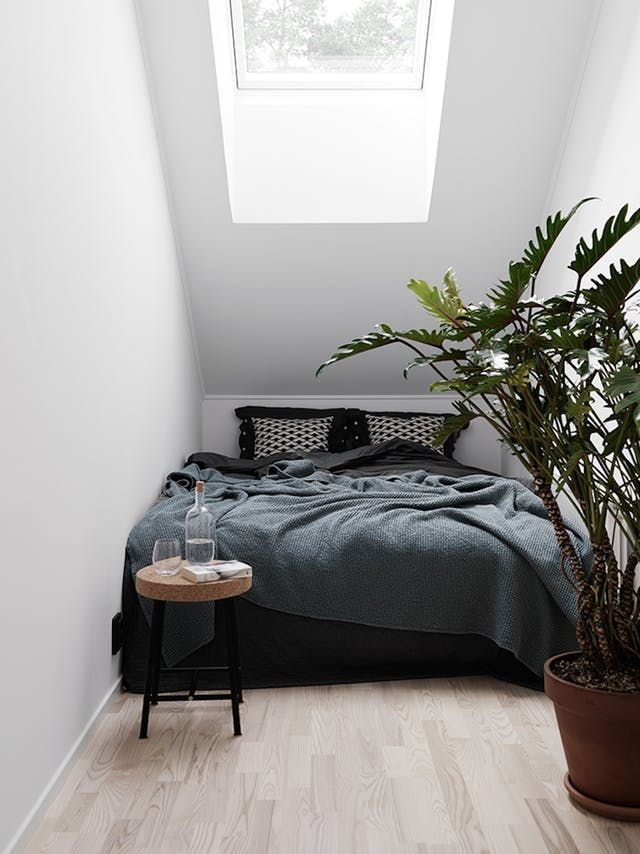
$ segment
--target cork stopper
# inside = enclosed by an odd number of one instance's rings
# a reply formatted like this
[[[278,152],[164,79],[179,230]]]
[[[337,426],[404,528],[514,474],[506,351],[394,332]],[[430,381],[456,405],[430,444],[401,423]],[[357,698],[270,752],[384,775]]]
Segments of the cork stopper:
[[[195,486],[197,494],[198,493],[203,493],[205,489],[205,485],[203,481],[196,481],[196,486]]]

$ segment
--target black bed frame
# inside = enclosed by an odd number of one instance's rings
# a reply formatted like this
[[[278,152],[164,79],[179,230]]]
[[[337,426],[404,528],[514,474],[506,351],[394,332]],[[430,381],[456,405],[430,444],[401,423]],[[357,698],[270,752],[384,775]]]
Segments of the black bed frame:
[[[240,651],[244,687],[254,688],[320,684],[336,684],[401,679],[486,674],[540,690],[542,681],[513,656],[482,636],[416,632],[373,627],[360,624],[307,618],[260,607],[240,597],[236,604]],[[123,581],[123,689],[143,693],[149,636],[149,627],[141,609],[130,571],[126,566]],[[216,623],[216,639],[178,663],[184,668],[226,663],[226,629],[224,620]],[[186,672],[163,672],[163,690],[189,691],[190,679]],[[223,687],[225,676],[202,672],[201,688],[212,689]]]

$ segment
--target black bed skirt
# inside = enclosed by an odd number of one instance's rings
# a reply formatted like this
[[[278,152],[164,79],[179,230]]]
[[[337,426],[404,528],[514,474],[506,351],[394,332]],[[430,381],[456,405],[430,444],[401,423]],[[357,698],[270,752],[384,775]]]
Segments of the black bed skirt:
[[[241,598],[236,601],[236,607],[244,687],[252,688],[321,684],[332,684],[450,676],[487,674],[540,690],[542,681],[512,655],[482,636],[416,632],[373,627],[360,624],[307,618],[260,607]],[[123,595],[124,632],[122,664],[124,689],[134,692],[143,692],[149,628],[141,609],[129,568],[124,572]],[[226,645],[224,620],[217,622],[215,639],[182,661],[181,667],[226,663]],[[188,690],[190,679],[186,673],[169,673],[162,676],[162,690]],[[199,681],[200,688],[213,688],[225,684],[225,675],[203,673]]]

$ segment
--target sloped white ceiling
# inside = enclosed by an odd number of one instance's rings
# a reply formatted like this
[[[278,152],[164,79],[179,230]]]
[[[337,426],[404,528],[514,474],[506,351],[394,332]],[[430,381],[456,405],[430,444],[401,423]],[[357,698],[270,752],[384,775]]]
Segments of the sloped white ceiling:
[[[457,0],[430,221],[424,224],[326,225],[244,225],[231,223],[207,4],[207,0],[136,0],[175,227],[189,292],[206,393],[238,395],[358,394],[365,395],[417,393],[425,389],[431,377],[416,371],[407,383],[401,376],[405,353],[391,348],[337,366],[315,381],[314,369],[340,344],[384,321],[399,326],[429,324],[404,284],[412,276],[438,281],[447,267],[454,267],[469,299],[479,299],[522,248],[545,211],[579,82],[599,0]]]

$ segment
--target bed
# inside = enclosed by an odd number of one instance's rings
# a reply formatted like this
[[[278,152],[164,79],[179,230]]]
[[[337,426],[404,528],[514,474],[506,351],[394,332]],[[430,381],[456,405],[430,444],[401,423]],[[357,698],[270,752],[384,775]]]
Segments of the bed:
[[[254,587],[237,605],[244,683],[250,687],[331,683],[483,673],[534,687],[540,686],[543,662],[549,655],[575,647],[575,607],[573,594],[558,568],[560,560],[548,519],[537,497],[523,483],[468,466],[419,442],[398,438],[330,451],[272,453],[266,456],[233,458],[213,453],[192,454],[183,469],[170,473],[162,496],[133,530],[129,539],[123,583],[123,686],[132,691],[142,690],[148,631],[148,603],[136,597],[133,580],[136,571],[148,562],[156,536],[182,536],[184,515],[191,504],[195,479],[205,480],[208,505],[215,516],[219,557],[244,559],[254,567]],[[167,665],[195,666],[224,660],[224,625],[217,626],[212,606],[175,606],[168,611],[163,656]],[[586,563],[589,557],[587,539],[577,527],[571,533]],[[167,674],[167,688],[188,689],[183,674]],[[215,677],[203,678],[202,687],[216,687]]]

